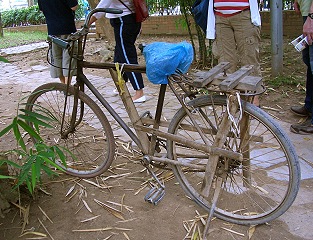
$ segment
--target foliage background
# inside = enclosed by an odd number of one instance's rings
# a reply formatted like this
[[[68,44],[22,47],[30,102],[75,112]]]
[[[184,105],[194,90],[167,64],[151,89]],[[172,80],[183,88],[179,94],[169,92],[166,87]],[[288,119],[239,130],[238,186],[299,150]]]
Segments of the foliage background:
[[[2,27],[10,27],[21,26],[34,25],[45,24],[45,18],[43,14],[39,9],[38,4],[27,8],[15,9],[1,12],[2,23]],[[81,19],[84,15],[84,6],[82,0],[79,0],[79,7],[75,12],[75,17],[77,20]]]

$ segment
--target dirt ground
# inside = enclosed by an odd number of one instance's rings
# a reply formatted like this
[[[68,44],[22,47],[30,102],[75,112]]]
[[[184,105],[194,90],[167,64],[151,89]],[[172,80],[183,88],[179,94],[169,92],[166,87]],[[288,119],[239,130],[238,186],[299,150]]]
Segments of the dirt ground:
[[[148,239],[152,240],[167,239],[191,239],[187,231],[202,231],[203,227],[199,216],[203,216],[204,212],[185,196],[183,191],[176,182],[170,171],[159,171],[166,180],[166,194],[163,200],[155,206],[144,201],[144,197],[148,190],[147,185],[150,177],[144,169],[138,162],[139,155],[129,150],[128,145],[118,140],[118,149],[117,158],[108,172],[96,178],[84,180],[62,174],[58,177],[50,178],[44,177],[43,184],[32,199],[22,188],[20,196],[21,202],[14,204],[4,212],[5,218],[0,218],[0,240],[29,239],[52,239],[56,240],[79,239]],[[289,112],[290,106],[301,103],[304,97],[304,83],[305,69],[301,59],[301,55],[288,45],[289,39],[285,39],[284,76],[288,76],[281,86],[273,86],[273,80],[270,76],[270,38],[262,37],[261,65],[265,83],[268,87],[267,92],[261,96],[261,106],[275,117],[291,123],[301,120]],[[214,219],[210,228],[209,239],[250,239],[248,235],[252,235],[251,239],[281,239],[298,240],[306,238],[293,235],[286,224],[279,219],[265,225],[255,227],[241,226]],[[0,122],[7,122],[8,118],[14,114],[19,95],[12,85],[0,85],[0,106],[13,111],[6,112],[6,116],[1,116]],[[9,56],[8,59],[14,64],[25,70],[33,63],[46,65],[46,49],[23,54]],[[147,37],[142,36],[137,43],[146,43],[154,41],[171,41],[176,42],[187,39],[180,37],[173,38]],[[88,42],[88,51],[93,58],[100,58],[94,52],[103,46],[105,40]],[[13,139],[8,138],[1,142],[0,151],[8,149],[12,146]],[[103,76],[103,71],[89,70],[91,74]],[[312,181],[307,180],[304,184],[308,187],[312,187]],[[144,56],[139,56],[141,62]],[[22,230],[27,233],[22,234]]]

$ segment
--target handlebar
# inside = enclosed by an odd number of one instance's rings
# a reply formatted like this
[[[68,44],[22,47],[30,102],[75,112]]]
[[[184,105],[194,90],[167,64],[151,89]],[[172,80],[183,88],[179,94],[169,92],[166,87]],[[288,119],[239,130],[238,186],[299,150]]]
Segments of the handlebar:
[[[69,42],[78,40],[81,37],[88,34],[89,30],[89,26],[88,24],[92,15],[97,12],[102,12],[115,14],[119,14],[123,13],[123,11],[119,9],[113,8],[96,8],[89,12],[89,13],[86,18],[82,29],[70,35],[69,35],[67,39],[61,39],[57,37],[52,35],[48,35],[48,40],[56,44],[61,47],[61,48],[66,49],[70,47],[70,43]]]
[[[89,28],[88,24],[92,15],[97,12],[102,12],[115,14],[119,14],[123,13],[123,11],[119,9],[113,8],[96,8],[92,10],[88,13],[88,14],[85,20],[85,22],[83,28]]]

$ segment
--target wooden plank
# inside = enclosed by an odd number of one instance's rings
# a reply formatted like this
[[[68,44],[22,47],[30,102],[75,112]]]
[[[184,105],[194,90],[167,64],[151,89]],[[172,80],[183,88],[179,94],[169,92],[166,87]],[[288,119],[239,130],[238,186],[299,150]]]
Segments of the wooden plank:
[[[207,85],[213,81],[214,77],[225,70],[226,70],[230,67],[230,63],[228,62],[221,62],[221,63],[214,67],[208,71],[200,71],[193,74],[194,78],[195,78],[194,82],[194,86],[199,88],[203,87]]]
[[[240,69],[226,77],[224,81],[223,81],[219,84],[219,88],[223,91],[228,91],[234,88],[239,82],[242,78],[250,74],[253,70],[253,65],[248,65],[240,68]]]
[[[255,92],[259,90],[261,86],[262,82],[262,77],[252,76],[246,76],[240,80],[238,84],[235,88],[236,89],[242,91],[251,91]]]

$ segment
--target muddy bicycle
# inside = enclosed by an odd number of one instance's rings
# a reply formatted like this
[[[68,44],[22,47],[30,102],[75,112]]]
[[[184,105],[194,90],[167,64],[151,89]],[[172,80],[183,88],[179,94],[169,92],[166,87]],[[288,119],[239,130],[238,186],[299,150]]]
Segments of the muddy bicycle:
[[[172,169],[180,185],[187,195],[212,216],[213,214],[222,219],[233,223],[253,225],[268,222],[282,215],[291,205],[295,199],[299,189],[300,177],[300,169],[296,152],[287,135],[273,118],[260,108],[250,103],[255,95],[264,91],[261,85],[261,78],[250,76],[252,66],[243,67],[233,74],[226,74],[229,63],[221,63],[208,71],[201,71],[188,75],[179,72],[168,76],[168,84],[160,84],[158,99],[154,118],[150,112],[140,116],[131,98],[130,93],[120,77],[123,71],[146,73],[146,66],[140,65],[89,62],[83,58],[88,31],[88,22],[91,15],[98,11],[119,12],[115,9],[95,9],[90,12],[82,29],[69,37],[66,41],[50,35],[50,40],[69,50],[77,43],[78,53],[72,57],[77,58],[77,70],[76,83],[72,86],[59,83],[47,83],[34,90],[27,102],[27,109],[41,114],[44,112],[54,121],[48,122],[53,128],[40,127],[40,134],[47,144],[57,144],[66,148],[72,153],[67,155],[66,166],[59,163],[69,174],[79,177],[94,177],[100,175],[110,167],[115,155],[115,141],[112,128],[101,107],[105,109],[125,131],[142,153],[141,163],[149,170],[158,185],[147,192],[145,200],[155,204],[164,196],[165,187],[154,172],[154,167],[167,168]],[[131,126],[125,122],[83,73],[84,68],[93,68],[109,70],[131,122]],[[180,104],[179,108],[169,123],[161,119],[166,92],[172,92]],[[97,99],[97,103],[85,92],[86,88]]]

